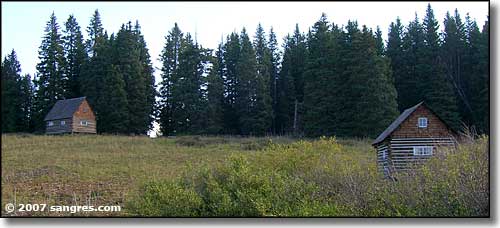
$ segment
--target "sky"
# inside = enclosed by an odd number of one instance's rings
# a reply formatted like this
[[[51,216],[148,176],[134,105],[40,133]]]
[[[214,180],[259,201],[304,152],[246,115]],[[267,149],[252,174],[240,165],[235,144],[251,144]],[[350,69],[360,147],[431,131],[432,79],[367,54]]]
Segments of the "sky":
[[[1,45],[2,59],[14,49],[21,64],[22,74],[28,73],[32,75],[36,72],[36,65],[38,61],[38,49],[41,43],[44,29],[52,12],[54,12],[61,30],[70,14],[74,14],[86,39],[87,35],[86,28],[96,8],[100,12],[104,29],[110,34],[117,32],[123,23],[139,21],[155,68],[156,82],[160,81],[160,63],[158,58],[165,43],[165,37],[176,21],[184,33],[189,32],[197,38],[198,43],[207,48],[216,48],[221,39],[233,31],[240,32],[244,26],[253,38],[257,24],[261,23],[267,33],[272,26],[277,35],[279,44],[283,45],[283,39],[288,33],[292,33],[297,22],[301,31],[306,32],[320,17],[323,11],[328,17],[329,21],[342,25],[347,24],[347,20],[357,20],[359,25],[366,25],[374,30],[378,24],[386,41],[389,24],[399,16],[404,26],[415,17],[416,12],[421,20],[425,14],[426,7],[429,2],[9,2],[1,1]],[[453,12],[456,7],[463,18],[467,12],[476,20],[481,29],[488,15],[488,2],[430,2],[436,17],[443,29],[442,21],[447,11]]]

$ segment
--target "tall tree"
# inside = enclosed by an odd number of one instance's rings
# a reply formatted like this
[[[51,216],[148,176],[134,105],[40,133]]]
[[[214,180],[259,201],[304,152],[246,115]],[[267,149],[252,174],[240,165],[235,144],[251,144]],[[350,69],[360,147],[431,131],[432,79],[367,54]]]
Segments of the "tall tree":
[[[142,65],[142,74],[145,79],[146,93],[147,99],[146,104],[149,111],[149,115],[148,120],[149,123],[148,128],[151,129],[153,125],[154,116],[156,112],[156,105],[155,107],[157,93],[155,83],[154,71],[150,57],[149,51],[146,44],[144,37],[141,32],[141,28],[138,21],[136,21],[133,32],[136,36],[139,52],[139,60]]]
[[[335,75],[333,64],[334,61],[332,35],[330,31],[330,25],[325,14],[322,14],[321,18],[314,25],[309,35],[308,40],[309,53],[307,61],[307,67],[304,73],[304,107],[306,111],[304,115],[304,130],[306,134],[311,136],[324,135],[333,135],[336,124],[336,116],[334,111],[329,109],[336,104],[331,103],[333,96],[330,91],[335,91],[335,88],[330,87],[333,83]]]
[[[297,23],[293,35],[285,37],[284,51],[281,69],[279,76],[277,86],[278,94],[277,115],[277,133],[291,133],[298,134],[302,125],[300,120],[303,113],[302,105],[304,96],[304,80],[303,76],[305,69],[307,54],[307,48],[304,34],[301,33]]]
[[[240,118],[240,114],[237,110],[238,90],[240,79],[239,75],[237,71],[237,65],[240,58],[241,50],[240,38],[238,34],[234,32],[227,36],[227,40],[223,47],[223,53],[224,65],[223,69],[225,69],[223,77],[224,79],[224,85],[225,91],[224,114],[225,132],[231,134],[241,134],[240,125],[239,126]]]
[[[220,43],[214,57],[211,59],[212,65],[211,69],[207,77],[207,83],[208,81],[207,90],[207,127],[207,133],[212,134],[222,134],[224,131],[224,104],[225,100],[224,93],[224,70],[223,47],[223,43]]]
[[[18,82],[21,78],[21,71],[20,64],[17,59],[17,53],[13,50],[8,56],[6,56],[2,62],[1,68],[2,100],[1,106],[2,110],[2,133],[7,132],[13,132],[17,131],[17,123],[18,117],[20,110],[20,102],[19,98],[20,92],[18,85]]]
[[[406,63],[406,59],[403,48],[403,39],[402,41],[403,33],[403,25],[398,17],[395,22],[391,22],[389,29],[387,46],[386,55],[389,57],[391,70],[393,72],[393,76],[395,83],[395,87],[397,91],[398,100],[397,98],[399,112],[402,112],[408,105],[405,99],[406,94],[404,90],[406,87],[405,83],[406,69],[405,65]]]
[[[159,93],[160,97],[159,104],[159,116],[160,130],[164,136],[171,135],[174,131],[172,115],[172,87],[175,82],[179,60],[179,56],[183,34],[177,24],[176,22],[173,28],[165,38],[165,45],[161,53],[160,58],[162,62],[161,74],[162,80],[160,84]]]
[[[20,111],[17,114],[17,131],[26,132],[32,132],[34,125],[32,117],[34,89],[30,74],[26,74],[18,80],[19,96],[18,98]]]
[[[420,69],[421,75],[420,73],[421,80],[425,81],[425,84],[420,88],[423,92],[423,98],[432,110],[433,110],[451,126],[457,130],[460,126],[460,117],[458,111],[455,95],[452,85],[446,77],[444,70],[439,60],[440,41],[438,33],[439,26],[432,9],[429,3],[428,5],[425,17],[423,21],[424,35],[424,45],[421,54],[421,64],[425,65]]]
[[[259,118],[254,120],[258,126],[254,126],[255,132],[254,134],[263,134],[266,132],[271,130],[273,125],[273,108],[274,86],[275,80],[273,77],[277,74],[276,70],[277,66],[273,65],[277,62],[273,61],[275,56],[272,56],[271,50],[270,50],[266,39],[264,29],[259,22],[256,32],[253,43],[255,51],[255,56],[257,61],[256,70],[255,86],[255,91],[252,91],[255,101],[254,101],[255,114]],[[246,40],[242,39],[242,53],[244,46]]]
[[[150,126],[150,121],[151,107],[148,103],[148,86],[151,82],[151,79],[144,76],[144,66],[140,58],[140,51],[137,38],[133,31],[133,30],[130,20],[127,25],[122,24],[121,28],[117,34],[114,43],[115,52],[114,63],[123,77],[125,84],[125,90],[127,95],[128,125],[128,133],[135,134],[146,134]]]
[[[101,112],[102,109],[105,105],[106,98],[102,94],[105,86],[102,82],[102,76],[108,73],[106,69],[111,63],[110,43],[108,39],[107,32],[105,35],[104,31],[98,10],[96,10],[93,16],[90,20],[89,26],[87,27],[88,39],[86,42],[87,50],[89,58],[87,62],[82,66],[80,80],[80,91],[82,96],[86,96],[86,98],[93,110],[96,116],[97,126],[97,132],[107,132],[105,125],[102,125],[101,116],[106,115]]]
[[[239,114],[239,123],[242,135],[263,135],[270,125],[269,112],[268,113],[269,104],[266,98],[269,94],[267,88],[267,78],[262,77],[265,74],[258,73],[258,65],[255,51],[250,40],[245,28],[243,28],[240,34],[240,43],[241,47],[240,55],[235,67],[237,76],[239,81],[236,87],[236,103],[237,111]]]
[[[203,107],[201,104],[201,87],[202,81],[200,68],[201,60],[200,51],[188,32],[185,37],[181,40],[181,44],[179,54],[177,71],[175,75],[174,82],[172,86],[172,120],[173,118],[175,132],[179,134],[195,134],[199,133],[203,130],[198,121]]]
[[[88,26],[87,30],[89,37],[89,38],[86,43],[87,50],[88,54],[88,56],[93,57],[95,54],[95,49],[98,44],[95,43],[104,35],[104,29],[102,25],[100,14],[96,8]]]
[[[450,98],[446,95],[445,99],[453,99],[455,103],[455,107],[453,107],[451,113],[445,111],[443,119],[453,126],[457,131],[461,126],[456,105],[458,98],[458,103],[460,107],[464,107],[461,113],[466,113],[465,109],[471,111],[471,106],[466,92],[463,71],[463,64],[465,48],[465,29],[457,10],[455,10],[455,15],[451,16],[448,11],[444,20],[443,44],[440,54],[444,68],[445,75],[447,78],[447,82],[451,83],[451,90],[454,90],[454,94],[456,94],[456,98]]]
[[[59,30],[59,26],[54,13],[52,13],[49,20],[46,25],[44,37],[39,49],[39,56],[40,62],[36,65],[38,79],[35,82],[37,90],[36,92],[35,103],[34,118],[36,126],[36,130],[40,131],[44,129],[44,123],[43,119],[57,100],[64,99],[67,91],[67,77],[65,71],[65,62],[63,44]]]
[[[65,25],[64,36],[63,35],[65,57],[67,62],[66,67],[66,74],[68,78],[68,90],[66,96],[69,98],[80,97],[82,93],[80,91],[80,80],[81,70],[88,58],[83,39],[83,37],[76,19],[73,15],[70,15]]]
[[[270,57],[269,74],[270,74],[269,83],[270,94],[272,106],[272,122],[271,129],[272,133],[276,134],[277,130],[277,125],[276,118],[277,114],[278,96],[278,88],[277,84],[279,75],[280,68],[281,54],[279,49],[277,40],[276,35],[272,27],[270,28],[269,34],[268,49],[270,53]]]
[[[425,86],[426,81],[424,80],[425,76],[423,72],[427,66],[422,61],[422,54],[424,43],[423,27],[417,15],[415,15],[415,19],[409,23],[403,36],[402,41],[403,55],[402,64],[403,68],[395,78],[395,82],[398,88],[397,93],[398,93],[399,109],[403,110],[413,106],[424,100],[422,88]]]

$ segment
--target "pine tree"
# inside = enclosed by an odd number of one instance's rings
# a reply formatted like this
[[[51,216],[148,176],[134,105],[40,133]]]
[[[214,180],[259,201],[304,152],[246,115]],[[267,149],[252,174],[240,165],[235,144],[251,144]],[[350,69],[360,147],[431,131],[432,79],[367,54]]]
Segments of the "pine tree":
[[[464,68],[463,72],[464,78],[464,88],[471,106],[471,112],[467,112],[468,116],[462,113],[464,121],[467,125],[474,126],[479,133],[488,133],[489,108],[488,91],[489,87],[488,64],[488,40],[487,36],[488,22],[486,22],[482,33],[480,30],[475,20],[473,21],[467,13],[465,26],[466,32],[466,48],[463,61]]]
[[[304,80],[303,76],[305,69],[307,54],[307,48],[304,34],[301,33],[297,23],[292,36],[285,37],[284,51],[281,70],[279,74],[278,83],[278,99],[277,124],[279,133],[290,133],[299,134],[302,125],[301,120],[303,113],[302,105],[304,99]]]
[[[35,107],[33,115],[37,131],[44,130],[44,123],[43,119],[50,110],[57,100],[64,99],[67,89],[67,77],[65,73],[65,62],[63,44],[59,31],[59,27],[54,13],[52,13],[45,29],[45,35],[39,50],[39,57],[40,61],[37,65],[37,80],[34,82],[37,88],[34,107]]]
[[[33,107],[34,89],[30,74],[26,74],[18,81],[19,95],[18,100],[19,98],[19,107],[20,109],[17,115],[17,131],[26,132],[33,132],[33,126],[32,111]]]
[[[88,51],[88,56],[93,57],[95,54],[95,50],[97,45],[99,45],[95,43],[98,42],[99,38],[103,36],[104,35],[104,31],[101,20],[100,14],[97,9],[96,9],[91,19],[88,28],[87,26],[87,30],[89,37],[89,38],[86,43],[87,53]]]
[[[271,78],[277,74],[276,69],[274,65],[276,61],[272,62],[275,57],[269,48],[268,43],[265,37],[265,33],[263,27],[259,24],[256,31],[255,37],[253,42],[257,64],[256,62],[257,74],[255,79],[255,90],[253,91],[255,98],[250,99],[255,99],[254,103],[255,113],[254,120],[256,124],[254,134],[263,134],[272,129],[273,119],[273,102],[272,98],[274,95],[274,84],[275,79]],[[245,47],[243,42],[241,48]],[[242,42],[246,41],[242,39]]]
[[[183,38],[183,34],[177,24],[176,22],[175,25],[166,37],[166,42],[164,47],[160,56],[160,60],[162,61],[162,65],[161,72],[162,80],[159,91],[160,95],[159,108],[159,117],[160,129],[163,135],[166,136],[173,134],[174,130],[172,116],[173,105],[171,99],[172,101],[172,87],[175,82],[179,60],[179,54],[180,50],[181,42]]]
[[[385,49],[382,36],[382,31],[381,31],[379,26],[377,26],[375,34],[376,44],[377,55],[381,56],[385,55]]]
[[[2,62],[1,70],[2,94],[2,133],[7,132],[15,132],[18,130],[17,126],[18,116],[20,113],[20,89],[18,86],[18,82],[20,81],[21,77],[20,73],[21,69],[20,65],[18,61],[16,52],[14,50],[7,56],[6,56]]]
[[[201,72],[199,71],[201,62],[201,58],[200,51],[192,39],[190,34],[188,32],[185,37],[181,40],[181,44],[179,52],[178,65],[176,77],[172,86],[172,117],[176,133],[181,134],[194,134],[199,133],[202,129],[196,121],[200,118],[199,114],[202,107],[200,101],[201,96],[200,92],[201,82]]]
[[[66,74],[68,78],[68,90],[66,95],[68,98],[81,97],[80,86],[80,82],[81,70],[83,66],[87,60],[87,52],[86,52],[82,34],[79,26],[74,16],[70,15],[65,25],[64,36],[63,35],[65,57],[67,62],[66,67]]]
[[[285,38],[283,59],[282,62],[282,66],[277,83],[277,88],[278,92],[277,97],[276,114],[276,118],[275,122],[276,128],[275,132],[279,134],[283,134],[287,133],[292,132],[294,109],[296,98],[294,83],[294,79],[292,75],[293,68],[297,67],[293,63],[292,56],[294,45],[294,40],[289,34]]]
[[[444,72],[447,78],[446,82],[450,83],[450,88],[442,89],[447,91],[450,90],[454,91],[453,95],[443,97],[440,99],[450,99],[446,107],[437,107],[440,109],[435,112],[442,112],[442,118],[455,129],[458,131],[461,125],[460,121],[460,117],[456,106],[458,101],[459,106],[463,107],[468,110],[471,110],[467,95],[464,88],[463,67],[462,62],[464,58],[465,46],[465,30],[457,10],[455,13],[455,17],[450,16],[449,11],[446,15],[444,22],[443,43],[440,54],[442,61],[442,66],[444,66]],[[466,112],[464,109],[462,113]]]
[[[222,134],[224,131],[224,100],[225,102],[224,93],[224,70],[223,47],[223,43],[220,43],[214,57],[211,59],[212,65],[211,69],[207,77],[207,83],[208,81],[207,90],[207,128],[206,132],[210,134]]]
[[[139,50],[139,60],[142,65],[142,74],[146,81],[146,89],[147,99],[146,104],[149,111],[149,115],[148,120],[149,124],[148,128],[152,130],[153,124],[154,116],[156,112],[156,105],[155,107],[157,93],[155,83],[154,71],[150,57],[149,51],[146,44],[144,37],[141,32],[139,23],[140,22],[136,21],[133,32],[136,37]]]
[[[112,56],[110,51],[107,33],[105,34],[102,25],[99,12],[96,10],[87,28],[89,39],[86,41],[87,51],[89,58],[87,62],[82,67],[80,80],[80,91],[82,96],[86,96],[86,98],[93,110],[96,116],[97,126],[97,132],[105,132],[106,128],[102,128],[100,119],[101,117],[101,110],[104,105],[104,103],[107,98],[103,97],[102,93],[105,86],[102,82],[102,78],[107,72],[107,68],[111,63],[111,58]]]
[[[330,31],[330,25],[325,14],[323,14],[320,19],[314,25],[312,31],[309,35],[308,40],[309,53],[307,61],[307,68],[304,74],[304,107],[306,111],[304,114],[304,130],[306,134],[310,136],[327,135],[333,135],[336,127],[336,112],[329,108],[336,105],[330,101],[339,101],[330,98],[334,95],[329,91],[337,91],[332,87],[335,75],[333,64],[335,61],[334,57],[332,35]]]
[[[400,110],[403,110],[413,106],[424,100],[424,94],[422,89],[425,85],[425,75],[422,74],[428,66],[422,62],[422,54],[424,43],[424,36],[422,24],[420,23],[417,15],[415,15],[415,19],[409,23],[406,30],[403,35],[402,42],[403,53],[402,64],[403,68],[395,78],[395,83],[397,86],[398,99],[399,103],[398,106]]]
[[[391,22],[389,29],[387,47],[386,55],[389,57],[391,70],[392,71],[398,98],[397,100],[398,104],[398,108],[401,113],[408,105],[405,99],[406,94],[404,90],[406,87],[405,83],[406,69],[405,65],[406,63],[405,59],[407,58],[404,53],[402,35],[403,37],[403,27],[399,18],[397,18],[395,22]]]
[[[150,85],[150,79],[145,77],[143,74],[144,70],[140,58],[140,51],[135,34],[133,32],[131,22],[129,22],[126,26],[122,24],[121,30],[117,33],[114,46],[116,55],[113,62],[117,67],[119,72],[123,77],[125,84],[125,90],[127,95],[128,133],[133,134],[146,134],[150,126],[150,119],[151,107],[148,103],[148,85]]]
[[[428,4],[426,15],[423,21],[424,35],[424,45],[420,56],[421,62],[424,66],[420,70],[420,76],[426,83],[420,88],[423,92],[423,97],[428,106],[434,111],[450,125],[456,129],[460,126],[460,119],[457,106],[454,92],[451,84],[446,77],[443,68],[439,61],[440,40],[438,33],[439,26],[437,21],[434,16],[431,6]]]
[[[279,48],[278,50],[278,45],[276,35],[271,27],[269,34],[268,49],[270,53],[270,62],[269,69],[270,77],[269,82],[270,94],[272,106],[272,119],[271,132],[276,135],[277,126],[276,117],[277,113],[278,97],[278,86],[277,86],[280,67],[281,54]]]
[[[237,71],[237,65],[240,58],[241,53],[241,49],[240,38],[238,34],[233,32],[227,38],[227,40],[223,47],[223,53],[224,65],[223,69],[225,69],[223,77],[224,78],[225,98],[224,113],[225,133],[232,134],[241,134],[240,124],[240,114],[237,107],[238,95],[238,89],[240,81],[239,75]]]
[[[100,108],[100,115],[98,126],[99,132],[114,133],[128,133],[129,130],[127,122],[128,118],[128,113],[127,106],[128,108],[127,95],[125,89],[125,82],[123,81],[123,77],[119,71],[118,67],[113,64],[109,64],[104,67],[102,78],[103,89],[101,93],[104,98],[102,101],[102,105]]]

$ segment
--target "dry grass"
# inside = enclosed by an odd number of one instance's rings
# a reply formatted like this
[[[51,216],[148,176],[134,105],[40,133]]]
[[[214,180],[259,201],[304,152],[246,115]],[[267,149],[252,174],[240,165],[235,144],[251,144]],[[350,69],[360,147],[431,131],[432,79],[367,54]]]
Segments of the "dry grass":
[[[153,139],[146,137],[79,135],[51,136],[17,135],[2,135],[2,200],[5,204],[9,202],[24,203],[45,203],[49,205],[84,205],[90,203],[94,205],[123,205],[130,194],[135,194],[143,183],[153,180],[168,180],[179,176],[185,171],[187,166],[196,167],[202,164],[216,164],[224,160],[230,154],[240,152],[259,152],[260,147],[249,148],[247,144],[256,140],[241,138],[190,137],[176,138],[161,138]],[[67,214],[38,214],[34,213],[26,214],[17,213],[16,216],[43,215],[58,216]],[[74,214],[84,216],[88,215],[99,216],[118,216],[122,214],[99,214]],[[186,144],[186,141],[194,142],[195,145]]]

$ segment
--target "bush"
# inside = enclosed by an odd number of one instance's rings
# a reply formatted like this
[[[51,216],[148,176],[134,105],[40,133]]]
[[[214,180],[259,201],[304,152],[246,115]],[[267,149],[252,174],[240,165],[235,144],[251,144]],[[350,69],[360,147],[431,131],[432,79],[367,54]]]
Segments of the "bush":
[[[360,150],[358,146],[343,146],[334,138],[322,138],[316,141],[301,141],[286,145],[271,144],[262,151],[251,156],[246,155],[231,156],[225,163],[211,168],[205,167],[193,173],[186,173],[182,178],[172,182],[154,182],[147,185],[141,195],[131,203],[131,211],[135,214],[143,216],[310,216],[483,216],[489,216],[488,137],[482,137],[472,143],[461,145],[456,148],[442,150],[442,156],[436,156],[413,172],[398,174],[396,182],[384,178],[377,170],[374,151]]]

